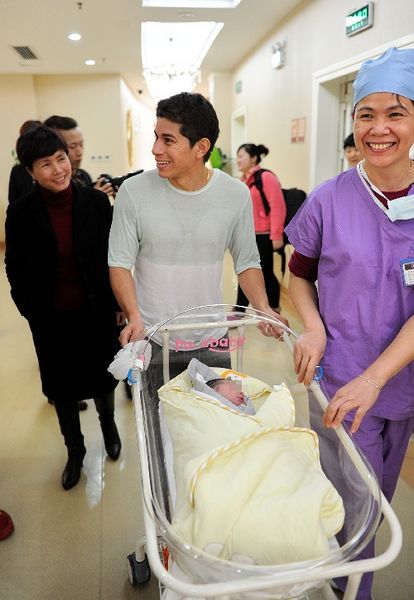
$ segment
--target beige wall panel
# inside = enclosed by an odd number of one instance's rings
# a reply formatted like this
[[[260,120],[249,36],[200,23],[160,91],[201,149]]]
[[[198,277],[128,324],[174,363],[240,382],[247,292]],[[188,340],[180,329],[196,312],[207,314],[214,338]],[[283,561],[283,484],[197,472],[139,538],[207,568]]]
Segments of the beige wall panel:
[[[19,134],[19,129],[23,122],[29,119],[38,119],[37,112],[36,98],[32,75],[0,75],[0,130],[1,134],[0,155],[0,241],[4,241],[4,227],[5,213],[8,202],[8,184],[10,171],[14,163],[12,152]]]
[[[35,85],[39,115],[41,121],[54,114],[75,118],[83,132],[85,147],[82,167],[91,174],[92,178],[96,178],[102,173],[108,173],[114,175],[125,173],[127,169],[127,159],[121,131],[121,102],[119,82],[119,75],[100,75],[94,76],[72,75],[62,76],[35,76]]]

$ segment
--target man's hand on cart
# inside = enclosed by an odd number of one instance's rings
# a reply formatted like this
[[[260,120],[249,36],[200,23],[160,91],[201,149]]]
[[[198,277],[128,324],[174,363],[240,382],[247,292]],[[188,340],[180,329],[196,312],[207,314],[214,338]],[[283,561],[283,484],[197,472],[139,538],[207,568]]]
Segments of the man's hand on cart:
[[[355,433],[359,428],[364,417],[367,412],[375,403],[378,397],[381,387],[372,380],[362,374],[349,382],[338,390],[332,399],[323,416],[323,422],[325,426],[335,428],[339,426],[349,412],[355,410],[355,415],[350,429],[351,433]]]
[[[274,337],[280,339],[284,332],[283,328],[277,326],[277,324],[266,322],[260,322],[258,327],[264,336],[270,337]],[[270,317],[278,320],[287,326],[289,326],[288,321],[277,312],[269,307],[265,309],[259,309],[266,314]]]
[[[143,338],[145,334],[145,327],[141,317],[138,313],[136,316],[130,317],[127,321],[127,323],[120,333],[119,339],[121,346],[124,347],[127,343],[136,341]]]
[[[326,345],[326,336],[324,328],[313,330],[308,330],[302,333],[298,338],[294,347],[294,365],[295,371],[298,376],[298,382],[306,385],[310,384],[315,374],[316,367],[320,364],[320,361],[324,353]]]

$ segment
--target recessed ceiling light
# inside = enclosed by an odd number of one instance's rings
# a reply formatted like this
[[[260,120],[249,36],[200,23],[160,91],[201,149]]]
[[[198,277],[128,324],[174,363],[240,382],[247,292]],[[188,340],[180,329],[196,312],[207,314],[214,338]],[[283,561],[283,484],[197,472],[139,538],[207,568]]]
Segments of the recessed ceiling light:
[[[74,32],[74,33],[69,34],[68,37],[71,41],[79,41],[81,38],[82,37],[81,34],[77,33]]]
[[[223,23],[201,21],[188,23],[178,22],[141,22],[141,41],[142,61],[144,69],[155,67],[158,68],[173,65],[177,67],[190,65],[199,68],[205,56],[219,33],[223,27]]]
[[[223,8],[236,8],[241,1],[242,0],[142,0],[142,7],[153,7],[176,8],[206,8],[210,9]]]
[[[94,66],[96,63],[97,62],[93,59],[89,59],[85,60],[84,64],[88,66]]]

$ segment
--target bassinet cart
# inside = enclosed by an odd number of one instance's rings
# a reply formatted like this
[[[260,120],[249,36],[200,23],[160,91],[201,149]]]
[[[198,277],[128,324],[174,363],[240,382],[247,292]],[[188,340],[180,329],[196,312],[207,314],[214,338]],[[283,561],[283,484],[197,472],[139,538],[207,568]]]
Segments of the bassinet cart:
[[[206,352],[217,361],[230,355],[232,369],[246,373],[272,386],[285,382],[295,401],[297,427],[313,427],[319,436],[320,460],[323,471],[342,497],[345,511],[345,523],[340,533],[330,546],[329,553],[321,558],[285,564],[265,565],[251,565],[221,560],[194,547],[178,536],[171,525],[173,506],[170,487],[171,477],[166,460],[164,438],[152,376],[148,371],[136,369],[133,396],[141,472],[145,535],[138,540],[135,552],[127,557],[130,582],[135,585],[148,581],[151,570],[160,583],[160,594],[166,600],[196,598],[249,599],[271,598],[276,599],[295,598],[306,599],[335,598],[328,583],[334,577],[349,576],[344,600],[354,600],[363,573],[384,568],[396,558],[402,546],[401,527],[393,511],[381,492],[372,470],[354,444],[351,437],[342,426],[335,430],[321,427],[321,417],[327,402],[322,380],[315,378],[308,389],[297,383],[293,367],[292,352],[296,334],[277,320],[251,309],[239,313],[227,305],[212,305],[192,308],[151,329],[148,338],[163,344],[162,356],[164,382],[170,381],[170,371],[178,359],[182,365],[177,368],[184,370],[191,357],[206,357]],[[372,538],[383,514],[392,534],[389,545],[384,553],[371,559],[356,560],[357,556]],[[275,326],[283,330],[280,340],[264,336]]]

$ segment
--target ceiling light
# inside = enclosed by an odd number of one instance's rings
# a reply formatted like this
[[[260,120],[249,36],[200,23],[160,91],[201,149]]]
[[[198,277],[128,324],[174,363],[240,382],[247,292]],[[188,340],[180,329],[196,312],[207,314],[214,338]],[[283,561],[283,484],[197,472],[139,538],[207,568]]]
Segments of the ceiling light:
[[[208,8],[212,9],[223,8],[233,8],[237,7],[241,0],[142,0],[142,7],[151,7],[174,8]]]
[[[199,68],[206,54],[223,26],[223,23],[209,22],[175,23],[165,22],[144,22],[141,26],[141,43],[143,68],[168,66],[172,64],[179,65],[192,65]]]
[[[186,91],[191,92],[197,84],[201,81],[201,75],[199,69],[191,66],[177,67],[171,65],[168,67],[145,69],[143,72],[144,77],[147,84],[149,93],[154,99],[159,100]]]
[[[69,40],[74,41],[79,41],[81,38],[82,37],[81,34],[75,32],[68,35]]]
[[[209,22],[178,23],[160,22],[147,22],[141,24],[141,40],[143,72],[150,94],[157,99],[163,98],[184,91],[192,91],[200,79],[200,65],[216,37],[223,27],[223,23]]]
[[[88,59],[84,61],[84,64],[87,66],[94,66],[96,63],[97,62],[93,59]]]

